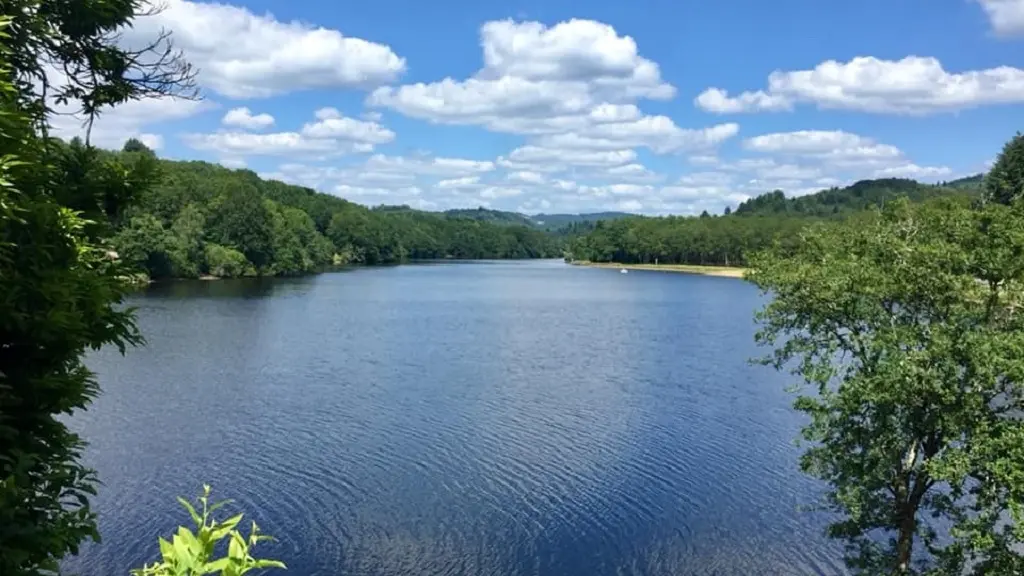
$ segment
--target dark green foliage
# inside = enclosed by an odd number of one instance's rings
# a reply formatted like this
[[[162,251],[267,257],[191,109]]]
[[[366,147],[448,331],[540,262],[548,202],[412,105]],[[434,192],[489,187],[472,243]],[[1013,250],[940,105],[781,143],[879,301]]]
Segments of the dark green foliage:
[[[132,0],[16,0],[2,4],[0,16],[0,575],[24,576],[55,573],[62,556],[76,553],[85,538],[97,538],[95,516],[89,508],[89,496],[95,494],[96,476],[79,462],[84,442],[64,425],[66,416],[86,407],[99,390],[95,378],[80,360],[86,351],[110,344],[121,349],[140,340],[129,311],[120,306],[127,272],[107,241],[113,230],[132,219],[123,210],[151,186],[156,161],[142,150],[117,157],[97,150],[77,139],[66,145],[46,137],[50,112],[44,93],[92,118],[102,107],[138,98],[189,91],[190,70],[162,40],[138,53],[116,46],[116,34],[143,4]],[[130,250],[160,268],[168,266],[162,223],[140,220],[133,225],[157,237]],[[63,71],[62,77],[46,76],[46,69]]]
[[[534,226],[549,231],[559,231],[575,225],[586,225],[606,220],[614,220],[631,217],[636,215],[622,212],[600,212],[596,213],[572,214],[539,214],[529,217]]]
[[[989,201],[1004,204],[1009,204],[1024,193],[1024,134],[1018,133],[1005,145],[992,168],[985,178],[984,184],[985,198]]]
[[[782,191],[778,190],[754,198],[740,204],[734,212],[738,215],[760,214],[831,217],[840,213],[861,211],[873,206],[882,206],[885,202],[904,197],[916,202],[943,196],[963,194],[963,189],[958,190],[920,183],[913,180],[892,178],[886,179],[859,181],[845,188],[833,188],[809,195],[791,198],[787,198]]]
[[[972,176],[958,179],[953,181],[941,182],[940,186],[948,188],[976,190],[983,187],[986,174],[977,174]]]
[[[901,199],[887,204],[884,211],[865,215],[856,222],[812,226],[801,233],[799,242],[789,247],[777,246],[753,256],[749,278],[773,298],[758,315],[762,328],[757,341],[775,349],[765,362],[781,370],[792,370],[801,380],[795,407],[811,418],[802,435],[809,444],[801,462],[804,471],[826,481],[831,486],[823,505],[838,516],[828,534],[847,543],[848,564],[857,574],[986,575],[1010,576],[1024,573],[1024,438],[1024,315],[1024,203],[971,209],[968,202],[946,199],[914,206]]]
[[[445,211],[446,216],[457,218],[465,218],[498,224],[525,226],[532,226],[533,222],[530,218],[518,213],[512,212],[493,210],[480,207],[476,209],[454,209]]]
[[[921,201],[943,198],[967,199],[971,197],[971,192],[921,184],[910,180],[888,179],[858,182],[846,188],[836,188],[797,198],[787,198],[782,191],[776,190],[744,202],[734,211],[727,210],[722,217],[713,217],[705,211],[698,217],[633,217],[597,223],[593,230],[571,240],[567,252],[571,258],[600,262],[642,263],[743,266],[749,252],[767,247],[777,241],[784,247],[798,244],[800,232],[809,224],[827,220],[844,220],[862,217],[867,208],[900,198]]]
[[[231,170],[203,162],[160,161],[153,167],[161,182],[139,198],[118,232],[117,243],[126,258],[154,277],[234,276],[254,273],[266,275],[298,275],[316,271],[332,263],[386,264],[415,259],[483,259],[560,257],[562,245],[555,236],[522,224],[525,217],[500,223],[480,215],[512,214],[478,210],[429,213],[405,207],[383,206],[372,209],[303,187],[263,180],[250,170]],[[107,153],[113,158],[128,158],[141,165],[143,152]],[[141,233],[143,224],[152,235],[148,239]],[[235,254],[241,254],[246,262],[238,262]]]

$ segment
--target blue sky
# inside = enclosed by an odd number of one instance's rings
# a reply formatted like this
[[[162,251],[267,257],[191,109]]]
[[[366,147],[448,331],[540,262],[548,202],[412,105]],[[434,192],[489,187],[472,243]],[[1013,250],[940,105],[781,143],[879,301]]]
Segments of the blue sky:
[[[1024,0],[864,0],[844,3],[815,0],[576,2],[561,0],[469,1],[279,2],[264,0],[222,4],[166,0],[163,13],[138,20],[123,41],[133,45],[167,28],[186,57],[199,68],[202,102],[166,100],[135,102],[107,112],[93,131],[95,143],[116,148],[128,137],[140,137],[168,157],[207,160],[312,187],[366,204],[406,204],[426,209],[484,206],[529,212],[623,210],[653,214],[714,212],[776,187],[794,196],[869,177],[909,177],[932,182],[981,172],[1024,121]],[[57,119],[57,130],[67,135],[78,129],[69,119]]]

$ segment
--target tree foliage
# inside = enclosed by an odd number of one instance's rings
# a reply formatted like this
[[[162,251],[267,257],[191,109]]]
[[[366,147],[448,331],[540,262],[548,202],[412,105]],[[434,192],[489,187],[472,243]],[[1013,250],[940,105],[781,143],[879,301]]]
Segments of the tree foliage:
[[[13,576],[53,573],[63,555],[76,553],[82,539],[98,537],[89,499],[97,484],[93,473],[79,462],[83,441],[66,427],[61,417],[84,408],[98,392],[96,379],[81,361],[84,351],[110,345],[122,348],[140,341],[129,311],[119,305],[123,294],[125,269],[112,252],[108,235],[125,218],[124,208],[152,183],[154,159],[123,162],[79,141],[64,145],[46,138],[48,117],[53,103],[75,106],[90,120],[104,107],[144,96],[170,95],[189,88],[190,68],[179,60],[164,39],[137,52],[116,46],[116,32],[141,8],[141,2],[122,0],[15,0],[0,7],[0,386],[0,575]]]
[[[757,316],[762,325],[757,341],[775,350],[765,361],[779,369],[791,368],[802,382],[795,407],[811,417],[802,437],[810,444],[801,461],[803,470],[829,483],[825,507],[840,516],[828,533],[847,542],[848,563],[858,574],[1007,575],[1024,573],[1024,388],[1024,206],[991,204],[977,211],[953,201],[911,205],[903,199],[853,224],[815,225],[800,233],[799,242],[787,247],[775,246],[752,257],[750,279],[773,298]]]
[[[495,221],[490,215],[507,213],[471,211],[425,212],[403,207],[380,207],[372,209],[306,188],[262,179],[249,170],[232,170],[202,162],[155,161],[149,151],[133,145],[129,151],[104,153],[111,160],[136,165],[153,165],[160,182],[138,197],[118,228],[115,243],[125,258],[154,278],[233,274],[298,275],[316,271],[331,263],[386,264],[415,259],[490,259],[560,257],[562,246],[558,237],[528,225],[528,219]],[[240,264],[233,254],[241,253],[246,261]]]
[[[1024,134],[1018,133],[1004,147],[984,180],[985,196],[987,200],[1003,204],[1009,204],[1015,199],[1024,195]]]
[[[698,217],[633,217],[595,223],[591,231],[575,237],[569,242],[567,251],[572,258],[600,262],[684,264],[738,266],[744,265],[748,254],[778,242],[788,247],[798,242],[801,231],[810,224],[825,221],[840,221],[861,218],[866,209],[883,205],[899,198],[907,198],[915,202],[943,198],[952,198],[963,201],[977,194],[976,188],[946,188],[900,179],[885,179],[858,182],[848,187],[828,189],[812,195],[790,198],[778,190],[764,194],[740,204],[735,211],[727,209],[725,215],[714,217],[704,212]]]

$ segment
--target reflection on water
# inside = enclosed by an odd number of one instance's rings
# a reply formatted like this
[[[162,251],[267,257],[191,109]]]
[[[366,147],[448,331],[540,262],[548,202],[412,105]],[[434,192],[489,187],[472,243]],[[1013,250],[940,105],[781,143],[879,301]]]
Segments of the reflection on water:
[[[350,575],[841,574],[838,549],[821,537],[822,519],[796,511],[818,494],[818,486],[798,473],[792,440],[800,423],[777,375],[745,363],[753,355],[751,314],[759,302],[753,286],[731,279],[638,272],[629,275],[548,263],[436,264],[362,270],[290,280],[239,280],[156,284],[132,300],[149,345],[122,358],[106,350],[90,359],[100,375],[105,394],[74,422],[92,443],[87,457],[106,483],[97,502],[105,541],[66,563],[83,574],[120,574],[154,556],[157,536],[183,518],[172,497],[195,492],[203,481],[234,500],[280,541],[266,552],[285,561],[293,574]]]

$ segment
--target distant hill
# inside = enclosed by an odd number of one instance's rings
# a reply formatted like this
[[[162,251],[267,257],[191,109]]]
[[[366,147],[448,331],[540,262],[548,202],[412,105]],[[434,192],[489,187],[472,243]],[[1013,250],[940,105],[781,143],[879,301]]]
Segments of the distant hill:
[[[530,218],[521,214],[514,212],[495,210],[480,207],[475,209],[451,209],[444,212],[445,215],[452,218],[464,218],[496,224],[530,226],[534,225]]]
[[[501,225],[522,225],[549,231],[559,231],[575,225],[624,218],[634,215],[622,212],[607,212],[576,214],[538,214],[532,216],[514,212],[496,210],[480,207],[475,209],[450,209],[443,213],[450,218],[466,218]],[[389,207],[381,206],[375,210],[387,210],[410,209],[407,207]]]
[[[979,186],[968,184],[980,177],[976,176],[941,185],[923,184],[913,180],[893,178],[887,179],[863,180],[842,188],[835,187],[805,196],[790,198],[779,190],[764,194],[741,203],[734,213],[740,215],[790,214],[794,215],[827,216],[846,212],[863,210],[871,206],[878,206],[889,200],[901,197],[917,202],[940,196],[970,195],[980,190]]]
[[[983,186],[984,182],[985,174],[979,174],[972,176],[963,178],[947,182],[941,183],[944,187],[963,189],[979,188]]]
[[[557,230],[575,224],[589,222],[594,222],[619,219],[633,216],[635,215],[623,212],[600,212],[596,213],[570,214],[539,214],[529,217],[534,226],[548,230]]]

